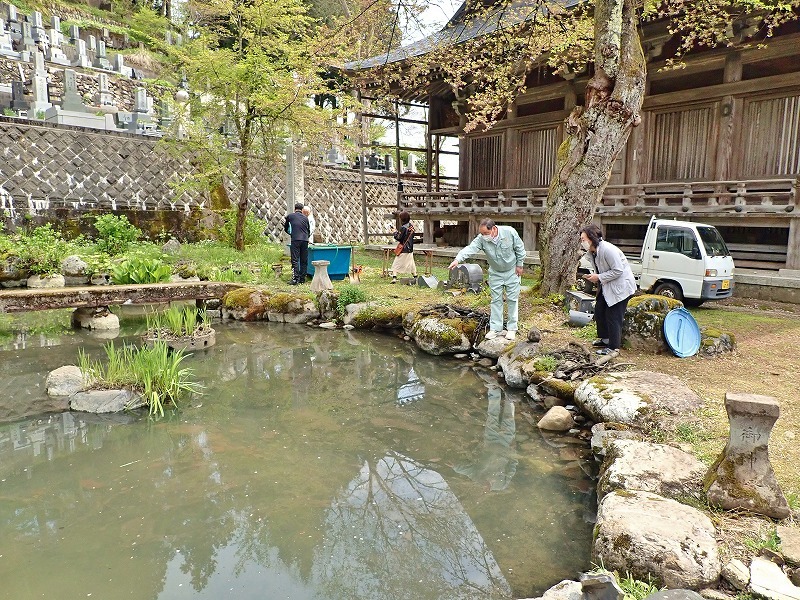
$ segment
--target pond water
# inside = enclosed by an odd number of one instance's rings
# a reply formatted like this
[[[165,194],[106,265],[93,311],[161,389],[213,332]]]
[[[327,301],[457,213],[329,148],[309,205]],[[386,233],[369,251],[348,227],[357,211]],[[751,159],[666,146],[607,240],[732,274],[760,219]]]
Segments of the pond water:
[[[396,337],[287,325],[232,323],[218,326],[218,345],[187,359],[205,386],[204,393],[157,421],[142,415],[99,416],[76,413],[46,414],[0,425],[0,598],[134,598],[168,600],[188,598],[409,599],[513,598],[534,596],[555,583],[588,568],[594,505],[584,446],[571,437],[543,436],[534,425],[538,415],[525,405],[522,393],[499,387],[489,371],[472,369],[472,363],[426,356]],[[75,362],[79,346],[99,358],[103,341],[84,331],[0,339],[0,404],[26,403],[43,397],[47,370]],[[128,324],[116,344],[138,332]]]

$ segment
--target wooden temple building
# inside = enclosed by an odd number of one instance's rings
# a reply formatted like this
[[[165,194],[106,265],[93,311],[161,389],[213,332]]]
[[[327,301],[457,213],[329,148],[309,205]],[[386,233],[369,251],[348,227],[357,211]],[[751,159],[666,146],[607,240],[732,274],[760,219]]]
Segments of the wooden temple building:
[[[782,25],[771,40],[760,40],[756,22],[742,26],[736,46],[691,53],[682,69],[664,69],[677,44],[661,20],[642,24],[644,50],[648,60],[647,92],[640,126],[633,129],[626,148],[618,157],[596,218],[609,240],[630,252],[638,252],[650,216],[706,222],[718,227],[729,245],[738,267],[773,270],[800,270],[800,25],[797,20]],[[558,75],[543,68],[529,74],[527,91],[518,97],[503,120],[488,131],[464,133],[465,119],[454,110],[455,96],[450,87],[433,77],[425,90],[402,90],[401,99],[428,105],[427,132],[428,165],[436,164],[437,141],[443,136],[459,137],[459,190],[440,191],[434,168],[425,193],[399,193],[399,207],[424,223],[424,242],[433,243],[435,232],[453,246],[464,246],[477,232],[477,224],[484,216],[519,229],[528,250],[535,251],[549,183],[555,170],[557,149],[564,138],[564,120],[577,102],[582,104],[589,73]],[[408,59],[427,51],[442,37],[441,33],[416,43],[347,67],[364,95],[370,92],[370,68]],[[470,24],[463,6],[444,29],[462,27],[462,38],[482,29]]]

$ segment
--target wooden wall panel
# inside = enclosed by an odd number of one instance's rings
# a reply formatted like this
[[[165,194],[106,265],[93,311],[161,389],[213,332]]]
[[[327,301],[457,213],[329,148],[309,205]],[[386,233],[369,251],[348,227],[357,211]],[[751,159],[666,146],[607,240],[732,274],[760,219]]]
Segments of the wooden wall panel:
[[[524,131],[520,132],[519,151],[520,159],[519,180],[518,187],[548,187],[556,168],[557,151],[561,140],[560,125],[555,126]]]
[[[503,186],[502,176],[503,168],[503,133],[487,136],[470,138],[469,174],[469,189],[476,190],[496,189]]]
[[[742,166],[740,170],[742,176],[753,178],[782,175],[796,175],[800,173],[800,95],[745,100],[744,110],[741,160]]]
[[[715,122],[716,104],[698,106],[665,112],[658,112],[653,115],[650,150],[650,181],[665,181],[709,179],[713,178],[714,160],[714,143],[716,132]]]

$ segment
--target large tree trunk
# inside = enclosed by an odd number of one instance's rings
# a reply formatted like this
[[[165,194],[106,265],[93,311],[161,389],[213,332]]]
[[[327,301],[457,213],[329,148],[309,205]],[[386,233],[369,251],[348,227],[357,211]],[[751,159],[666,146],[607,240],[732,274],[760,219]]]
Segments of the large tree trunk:
[[[631,128],[641,122],[640,112],[644,96],[646,72],[645,60],[637,30],[638,21],[633,0],[598,0],[595,11],[595,74],[587,85],[585,107],[576,107],[566,121],[567,138],[559,149],[557,169],[550,186],[540,240],[540,256],[542,263],[542,293],[564,292],[575,280],[580,228],[591,221],[610,177],[613,164],[627,141]]]
[[[234,241],[235,248],[240,251],[244,251],[245,247],[244,234],[244,227],[249,206],[248,198],[249,196],[249,186],[248,159],[246,155],[240,157],[239,161],[240,183],[240,194],[237,206],[237,217]]]

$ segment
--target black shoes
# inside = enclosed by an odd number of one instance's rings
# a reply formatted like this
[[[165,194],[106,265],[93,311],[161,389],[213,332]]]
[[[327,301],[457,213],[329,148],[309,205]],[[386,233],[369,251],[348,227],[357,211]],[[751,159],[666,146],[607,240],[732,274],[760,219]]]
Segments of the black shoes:
[[[615,357],[619,355],[619,350],[606,347],[596,351],[596,354],[601,355],[613,357]]]

